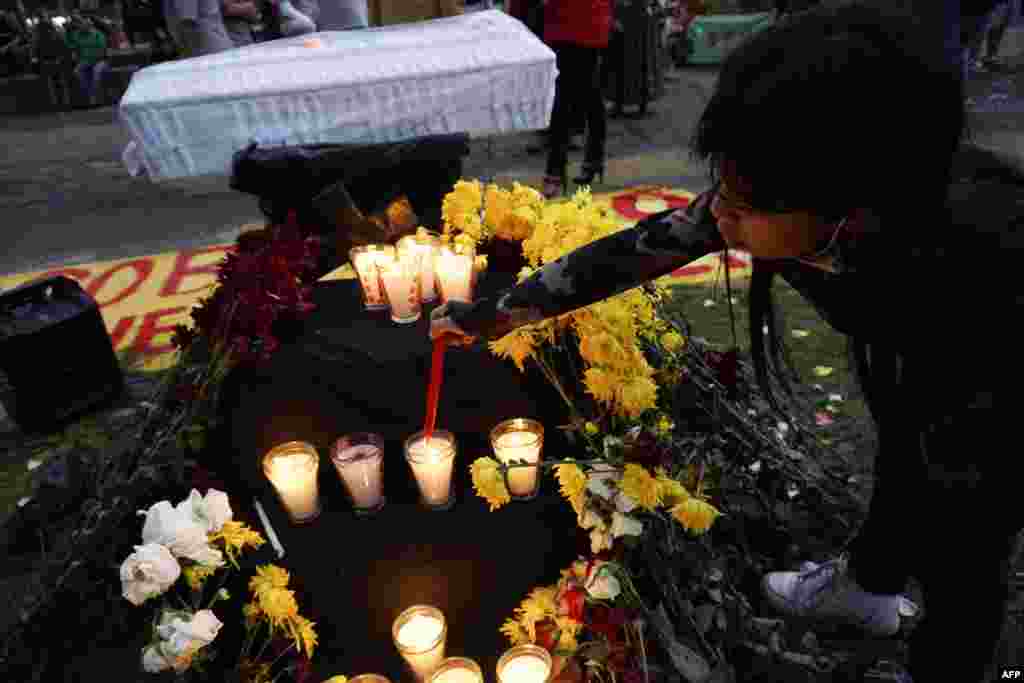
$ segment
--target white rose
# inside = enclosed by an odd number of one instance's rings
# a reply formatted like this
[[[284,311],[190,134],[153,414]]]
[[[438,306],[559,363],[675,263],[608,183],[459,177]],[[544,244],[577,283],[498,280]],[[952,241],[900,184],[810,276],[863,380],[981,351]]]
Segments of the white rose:
[[[625,535],[640,536],[643,531],[643,525],[640,521],[622,514],[616,511],[613,515],[612,523],[610,531],[614,539]]]
[[[224,562],[220,551],[210,547],[205,527],[195,520],[190,510],[184,506],[174,508],[166,500],[153,505],[148,511],[139,513],[146,517],[142,533],[143,543],[156,543],[166,546],[176,557],[189,559],[207,566],[222,566]]]
[[[616,495],[616,491],[609,483],[621,480],[621,472],[614,468],[597,465],[588,475],[587,490],[593,494],[609,500],[613,499]]]
[[[179,563],[165,546],[153,543],[135,547],[135,552],[126,559],[120,569],[120,574],[124,597],[135,605],[140,605],[148,599],[162,594],[174,584],[180,576],[181,570]]]
[[[613,600],[621,593],[621,587],[617,578],[607,569],[606,563],[597,563],[591,568],[586,581],[585,586],[590,596],[597,599],[604,599]]]
[[[157,645],[150,645],[143,649],[142,664],[143,670],[149,673],[158,673],[171,668],[171,663],[164,656]]]
[[[210,489],[204,498],[197,490],[192,489],[189,497],[178,506],[189,510],[195,520],[204,527],[207,533],[215,533],[221,530],[225,522],[234,518],[227,494],[215,489]]]
[[[188,668],[196,652],[212,642],[218,634],[223,624],[211,610],[202,610],[193,614],[165,612],[162,616],[161,623],[157,628],[157,632],[162,641],[159,647],[160,652],[168,659],[175,670],[181,671]]]

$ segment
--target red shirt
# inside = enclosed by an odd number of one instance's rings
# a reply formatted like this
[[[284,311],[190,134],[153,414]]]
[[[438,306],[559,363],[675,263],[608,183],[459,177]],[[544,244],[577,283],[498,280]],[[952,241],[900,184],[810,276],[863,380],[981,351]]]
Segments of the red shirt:
[[[544,15],[544,41],[549,44],[562,42],[590,48],[604,48],[608,46],[612,23],[612,0],[547,0]]]

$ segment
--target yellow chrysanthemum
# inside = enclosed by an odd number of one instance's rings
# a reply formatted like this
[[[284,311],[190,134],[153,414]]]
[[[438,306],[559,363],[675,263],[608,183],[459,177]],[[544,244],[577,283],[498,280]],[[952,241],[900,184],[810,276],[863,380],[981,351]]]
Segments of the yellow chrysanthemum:
[[[531,187],[514,181],[512,191],[513,201],[517,208],[526,207],[530,208],[539,212],[545,203],[545,199],[541,192]]]
[[[587,482],[587,476],[580,467],[573,463],[563,463],[555,466],[555,475],[560,485],[560,492],[570,503],[577,516],[582,513]]]
[[[223,541],[226,555],[234,564],[239,553],[247,547],[257,548],[263,545],[265,541],[259,532],[252,529],[242,522],[235,520],[227,520],[217,534],[211,535],[211,541]]]
[[[584,382],[587,392],[591,395],[600,403],[608,405],[615,401],[617,380],[616,378],[601,368],[596,368],[592,367],[587,369],[584,374]]]
[[[500,629],[500,632],[508,638],[513,647],[518,645],[527,644],[532,642],[529,634],[519,621],[512,619],[507,619]]]
[[[442,215],[445,225],[446,231],[450,228],[462,229],[460,223],[466,215],[478,213],[481,208],[483,196],[482,186],[478,180],[471,181],[459,180],[455,185],[452,191],[445,196],[442,203]]]
[[[489,184],[486,188],[484,195],[484,203],[485,225],[493,234],[502,224],[512,212],[514,208],[512,194],[494,184]]]
[[[691,497],[671,508],[671,514],[683,527],[697,534],[703,534],[711,527],[715,520],[721,513],[709,503],[696,497]]]
[[[274,588],[258,593],[257,598],[261,609],[275,629],[283,627],[286,623],[298,616],[298,605],[293,591],[283,588]]]
[[[671,331],[664,334],[660,339],[662,347],[668,352],[673,353],[683,349],[685,346],[685,339],[682,335],[675,331]]]
[[[201,589],[204,581],[215,573],[216,567],[200,565],[192,565],[184,569],[182,573],[187,583],[191,589],[197,591]]]
[[[536,641],[536,624],[546,619],[557,617],[557,587],[541,587],[534,589],[515,611],[520,622],[528,634],[531,642]]]
[[[671,433],[675,426],[674,421],[666,415],[661,415],[658,420],[655,426],[655,431],[660,435],[665,436],[671,434]]]
[[[660,501],[658,481],[643,467],[634,463],[626,463],[620,485],[622,492],[643,508],[649,511],[654,511],[658,506]]]
[[[305,652],[307,659],[311,659],[313,651],[318,643],[318,639],[315,629],[315,623],[304,617],[297,615],[291,619],[287,623],[288,630],[291,638],[294,640],[297,651],[301,652]]]
[[[512,500],[506,487],[498,462],[488,457],[480,457],[471,464],[471,475],[474,488],[477,494],[488,502],[491,512]]]
[[[584,336],[580,340],[580,352],[583,359],[592,364],[615,365],[625,359],[625,354],[621,344],[614,336],[606,331],[602,331]]]
[[[577,638],[582,628],[583,624],[575,622],[567,617],[555,617],[556,626],[559,631],[559,640],[556,646],[556,649],[569,652],[576,652],[579,646]]]
[[[288,571],[280,567],[272,565],[261,565],[256,568],[256,574],[250,580],[249,586],[251,591],[258,593],[265,592],[277,588],[283,588],[287,587],[290,577]]]
[[[476,256],[474,263],[474,267],[476,270],[481,272],[486,270],[488,265],[488,259],[487,255],[484,254]]]
[[[489,342],[488,346],[492,353],[500,358],[510,358],[521,372],[525,371],[524,361],[534,355],[534,342],[533,335],[527,330],[520,328],[509,333],[499,339]]]
[[[656,406],[658,386],[650,377],[638,376],[630,379],[619,386],[618,396],[623,415],[632,418],[639,417],[643,412]]]

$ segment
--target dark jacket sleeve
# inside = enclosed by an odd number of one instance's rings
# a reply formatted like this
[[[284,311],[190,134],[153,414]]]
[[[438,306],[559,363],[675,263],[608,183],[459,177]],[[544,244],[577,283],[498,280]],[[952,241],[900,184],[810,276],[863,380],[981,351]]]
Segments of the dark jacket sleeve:
[[[685,209],[668,211],[650,216],[631,228],[596,241],[544,266],[518,285],[493,297],[479,300],[465,310],[452,312],[453,319],[462,329],[475,336],[494,338],[522,325],[561,315],[605,299],[667,274],[704,256],[724,249],[725,245],[709,208],[715,192],[713,188],[694,199]]]

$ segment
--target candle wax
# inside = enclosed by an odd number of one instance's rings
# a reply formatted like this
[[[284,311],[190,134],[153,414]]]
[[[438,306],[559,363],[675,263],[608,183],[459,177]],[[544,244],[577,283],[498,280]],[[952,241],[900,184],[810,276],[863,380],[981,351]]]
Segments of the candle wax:
[[[362,285],[367,305],[376,306],[385,305],[385,301],[380,288],[376,264],[385,256],[385,252],[369,251],[357,255],[354,265]]]
[[[494,445],[495,453],[501,461],[524,460],[531,463],[539,461],[541,442],[537,434],[525,431],[511,432],[503,434],[496,439]],[[514,467],[509,469],[509,484],[512,494],[523,496],[532,494],[536,488],[538,477],[537,467]]]
[[[411,263],[395,262],[389,262],[380,269],[381,280],[386,291],[388,302],[390,306],[392,320],[396,322],[412,322],[419,319],[421,312],[420,300],[417,284],[417,266]]]
[[[437,676],[432,683],[481,683],[481,678],[472,670],[461,666],[450,668]]]
[[[413,651],[400,653],[420,680],[426,679],[440,666],[444,656],[444,641],[439,639],[443,633],[444,625],[437,618],[421,614],[415,614],[404,624],[398,629],[397,640],[400,646]]]
[[[428,441],[422,438],[409,445],[410,462],[424,501],[430,505],[441,505],[449,501],[454,458],[450,443],[444,439],[432,438]]]
[[[530,655],[523,655],[508,661],[502,669],[499,683],[544,683],[548,677],[550,670],[546,662],[538,657]]]
[[[359,508],[374,508],[380,503],[382,492],[380,449],[372,444],[361,444],[340,452],[339,457],[343,462],[338,463],[337,469],[353,499],[354,505]],[[351,457],[356,460],[348,461]]]
[[[273,462],[269,477],[291,516],[296,519],[302,519],[314,516],[318,510],[317,472],[306,455],[279,458]]]
[[[456,254],[450,250],[442,249],[437,259],[437,278],[441,285],[442,293],[445,301],[455,300],[467,302],[472,302],[473,257],[465,254]]]

